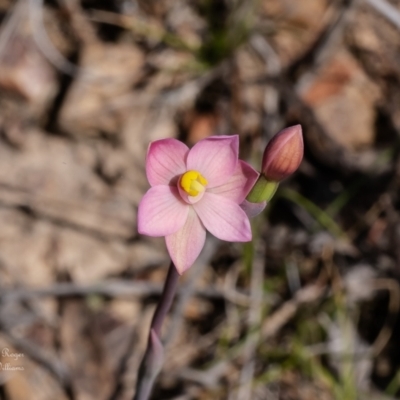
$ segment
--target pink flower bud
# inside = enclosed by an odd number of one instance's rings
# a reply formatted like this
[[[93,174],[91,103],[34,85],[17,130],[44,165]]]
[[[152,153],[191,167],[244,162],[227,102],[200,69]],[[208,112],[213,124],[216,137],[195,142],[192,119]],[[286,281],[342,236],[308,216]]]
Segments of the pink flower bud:
[[[264,152],[262,163],[262,172],[268,181],[272,181],[279,182],[294,173],[298,169],[303,157],[304,149],[301,125],[296,125],[282,130],[271,139]]]

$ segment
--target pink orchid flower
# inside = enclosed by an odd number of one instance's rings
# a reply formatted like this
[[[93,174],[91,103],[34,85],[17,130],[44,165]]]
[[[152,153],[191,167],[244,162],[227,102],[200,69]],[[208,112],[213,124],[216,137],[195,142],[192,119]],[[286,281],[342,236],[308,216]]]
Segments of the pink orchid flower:
[[[175,139],[165,139],[152,142],[149,147],[146,160],[146,174],[151,187],[141,200],[138,211],[138,229],[139,233],[155,237],[165,236],[168,252],[180,275],[195,262],[204,245],[207,230],[219,239],[234,242],[243,242],[250,241],[252,237],[249,219],[240,206],[258,178],[258,173],[244,161],[238,160],[239,138],[235,136],[226,136],[210,137],[199,142],[190,149],[183,143]]]

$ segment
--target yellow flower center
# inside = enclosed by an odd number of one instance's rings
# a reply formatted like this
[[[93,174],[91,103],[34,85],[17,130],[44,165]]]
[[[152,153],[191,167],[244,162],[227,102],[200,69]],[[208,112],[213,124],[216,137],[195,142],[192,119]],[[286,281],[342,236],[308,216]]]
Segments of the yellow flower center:
[[[190,196],[194,197],[201,193],[205,190],[205,186],[209,183],[198,171],[188,171],[183,174],[180,180],[180,185],[183,190]]]

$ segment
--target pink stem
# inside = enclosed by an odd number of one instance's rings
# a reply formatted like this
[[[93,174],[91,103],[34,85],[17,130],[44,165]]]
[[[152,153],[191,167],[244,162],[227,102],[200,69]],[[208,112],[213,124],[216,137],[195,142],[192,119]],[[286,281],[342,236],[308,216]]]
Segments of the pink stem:
[[[155,380],[161,370],[163,363],[164,353],[162,344],[160,340],[161,330],[163,322],[167,314],[171,307],[178,285],[179,275],[173,263],[171,262],[165,282],[164,287],[152,320],[150,328],[147,348],[139,369],[135,395],[133,400],[149,400]]]

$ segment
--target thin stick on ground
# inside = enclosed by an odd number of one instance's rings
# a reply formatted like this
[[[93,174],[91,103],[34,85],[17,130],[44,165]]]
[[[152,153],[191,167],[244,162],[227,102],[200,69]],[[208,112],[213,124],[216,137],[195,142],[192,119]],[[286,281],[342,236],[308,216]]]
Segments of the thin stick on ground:
[[[387,2],[383,0],[365,0],[365,2],[369,4],[371,6],[383,16],[387,19],[399,29],[400,29],[400,13],[397,8],[394,7],[394,6]]]

